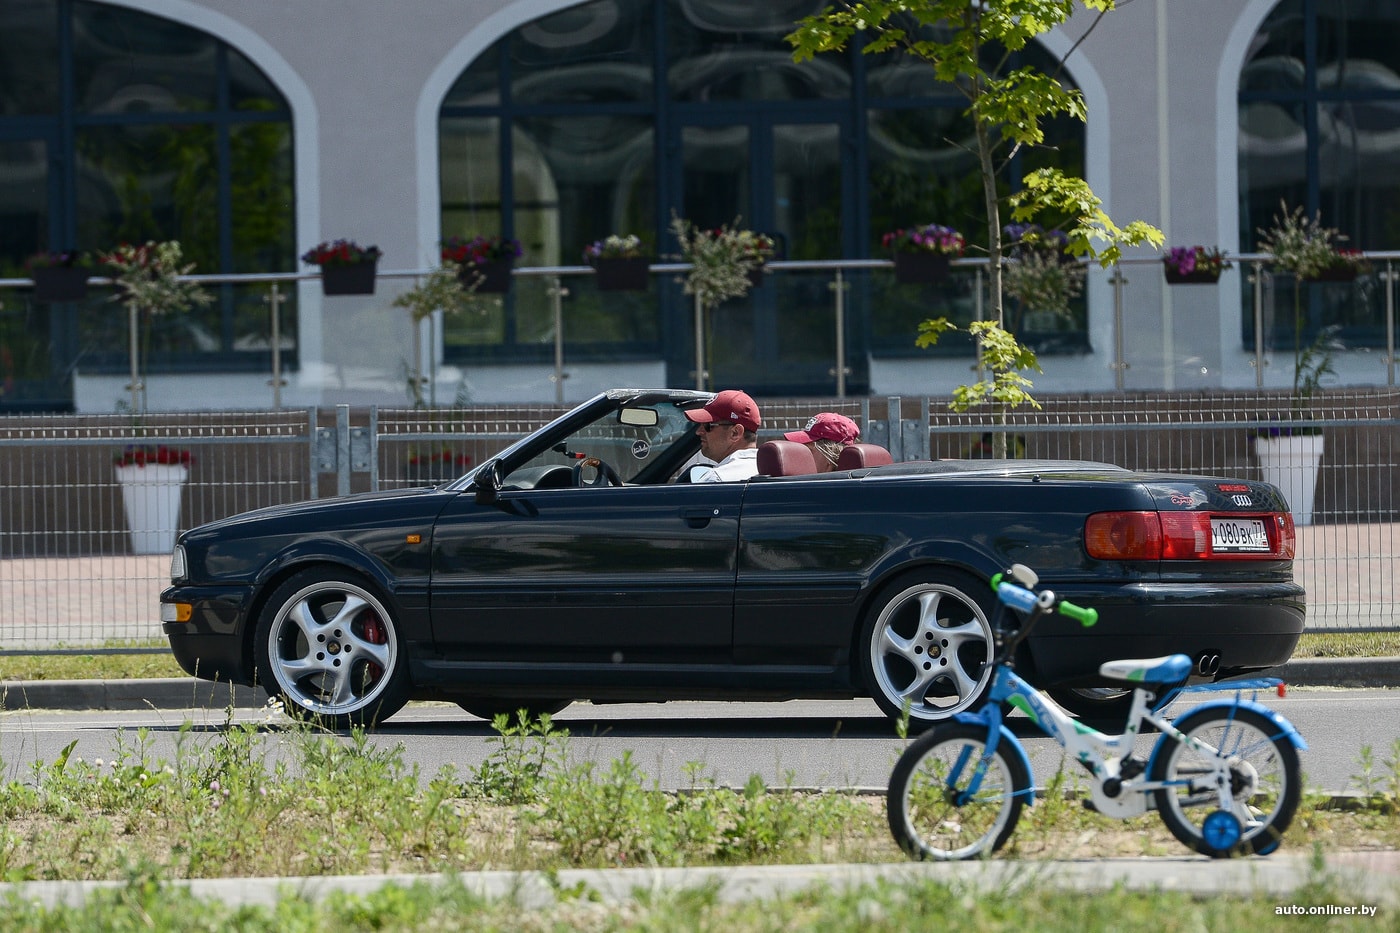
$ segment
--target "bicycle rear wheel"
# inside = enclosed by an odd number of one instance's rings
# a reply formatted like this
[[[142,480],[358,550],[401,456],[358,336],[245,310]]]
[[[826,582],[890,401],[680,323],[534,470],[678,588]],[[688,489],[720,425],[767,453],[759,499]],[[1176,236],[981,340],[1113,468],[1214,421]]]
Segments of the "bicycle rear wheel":
[[[887,798],[887,816],[893,837],[907,854],[921,860],[957,860],[989,855],[1003,845],[1015,827],[1025,799],[1031,790],[1030,777],[1020,757],[1007,753],[1005,739],[997,745],[975,794],[965,795],[979,761],[986,753],[987,729],[959,723],[940,724],[913,742],[899,758],[891,775]]]
[[[1277,848],[1297,808],[1301,794],[1301,771],[1296,748],[1269,718],[1251,709],[1216,707],[1188,713],[1173,724],[1186,735],[1219,750],[1217,754],[1163,737],[1170,745],[1156,758],[1149,778],[1171,784],[1156,792],[1157,808],[1166,826],[1178,840],[1193,850],[1216,858],[1252,854],[1268,854]],[[1215,776],[1220,762],[1226,762],[1232,807],[1222,811]]]

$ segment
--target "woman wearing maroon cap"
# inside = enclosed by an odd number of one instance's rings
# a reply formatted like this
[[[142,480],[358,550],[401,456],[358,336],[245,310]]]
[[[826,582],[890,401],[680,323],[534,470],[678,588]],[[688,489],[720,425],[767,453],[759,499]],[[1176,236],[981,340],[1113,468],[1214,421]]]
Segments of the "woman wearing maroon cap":
[[[812,453],[818,474],[834,470],[842,448],[859,440],[861,430],[854,421],[838,413],[822,412],[813,417],[801,431],[787,432],[784,436],[787,440],[806,445]]]
[[[701,454],[717,465],[697,477],[692,482],[723,482],[744,480],[757,475],[757,432],[762,424],[758,407],[750,396],[740,390],[727,390],[719,393],[703,408],[687,410],[684,415],[697,425]]]

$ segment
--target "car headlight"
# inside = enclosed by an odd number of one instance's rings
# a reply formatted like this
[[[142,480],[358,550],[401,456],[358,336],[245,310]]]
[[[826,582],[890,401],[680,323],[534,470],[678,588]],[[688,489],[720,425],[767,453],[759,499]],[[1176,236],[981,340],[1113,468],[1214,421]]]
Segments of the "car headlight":
[[[181,582],[187,577],[187,564],[185,551],[183,545],[177,545],[173,550],[171,557],[171,561],[170,574],[172,582]]]

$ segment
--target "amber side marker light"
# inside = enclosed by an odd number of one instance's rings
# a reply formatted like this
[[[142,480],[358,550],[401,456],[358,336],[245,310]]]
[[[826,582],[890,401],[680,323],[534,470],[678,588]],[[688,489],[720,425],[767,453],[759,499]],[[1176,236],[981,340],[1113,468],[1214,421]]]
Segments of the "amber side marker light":
[[[161,622],[186,623],[192,619],[192,604],[180,602],[181,603],[161,603]]]

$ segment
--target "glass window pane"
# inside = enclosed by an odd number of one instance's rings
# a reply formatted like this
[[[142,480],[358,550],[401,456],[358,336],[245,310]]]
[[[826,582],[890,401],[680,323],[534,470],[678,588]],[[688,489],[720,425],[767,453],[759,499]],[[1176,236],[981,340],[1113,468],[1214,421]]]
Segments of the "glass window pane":
[[[0,7],[0,115],[12,115],[52,113],[58,111],[60,82],[57,43],[57,16],[55,0],[7,0]]]
[[[828,54],[800,64],[793,61],[791,45],[784,39],[799,18],[820,12],[827,5],[819,0],[766,0],[760,4],[746,0],[669,0],[667,14],[668,87],[671,98],[688,101],[841,99],[851,96],[850,54]]]
[[[521,118],[516,123],[516,204],[532,212],[528,224],[518,210],[515,225],[522,239],[540,243],[530,251],[531,263],[581,265],[584,246],[611,233],[640,235],[654,255],[655,201],[654,133],[651,118],[607,115]]]
[[[1305,51],[1302,0],[1283,0],[1274,10],[1256,35],[1247,62],[1240,73],[1240,92],[1298,92],[1305,88]]]
[[[286,106],[281,94],[263,72],[237,51],[229,49],[227,53],[229,80],[229,95],[231,107],[236,110],[261,112],[285,110]]]
[[[1319,89],[1344,89],[1356,92],[1400,93],[1400,7],[1393,3],[1317,3],[1316,11],[1318,71],[1317,82]]]
[[[842,139],[839,125],[827,123],[809,124],[779,124],[773,128],[774,168],[773,188],[775,229],[787,233],[786,258],[796,260],[822,260],[842,255],[843,236],[842,195]]]
[[[686,126],[682,130],[683,216],[699,228],[714,228],[733,223],[738,217],[747,213],[751,201],[750,128],[743,124],[713,126]]]
[[[870,256],[887,259],[888,252],[880,242],[884,234],[898,228],[934,223],[955,227],[971,242],[986,244],[982,189],[976,157],[973,124],[957,107],[872,110],[868,113],[869,154]]]
[[[440,122],[440,137],[442,233],[444,237],[498,234],[502,226],[500,170],[500,120],[496,118],[446,118]]]
[[[493,45],[474,61],[462,73],[444,98],[443,107],[472,106],[494,106],[500,104],[500,66],[501,46],[509,41],[508,37]]]
[[[149,113],[207,111],[217,106],[216,57],[219,43],[214,37],[165,19],[103,4],[76,2],[73,15],[73,45],[75,94],[79,113]]]
[[[1283,201],[1291,208],[1305,205],[1307,193],[1306,133],[1302,105],[1268,102],[1241,103],[1239,111],[1240,228],[1241,246],[1246,251],[1256,251],[1260,229],[1270,227]]]
[[[513,103],[594,103],[614,101],[650,101],[653,93],[652,58],[655,40],[650,4],[624,4],[614,0],[598,0],[525,24],[512,35],[510,71]]]
[[[280,122],[236,125],[230,128],[231,240],[234,272],[271,271],[296,271],[292,135],[290,123]]]
[[[80,185],[77,216],[80,246],[104,250],[119,243],[174,239],[181,242],[184,256],[202,271],[218,271],[217,228],[217,179],[214,129],[208,125],[78,127],[75,137]]]
[[[0,277],[25,276],[23,261],[33,253],[51,246],[46,176],[49,162],[48,146],[41,140],[0,141]],[[73,244],[56,244],[61,248]]]

